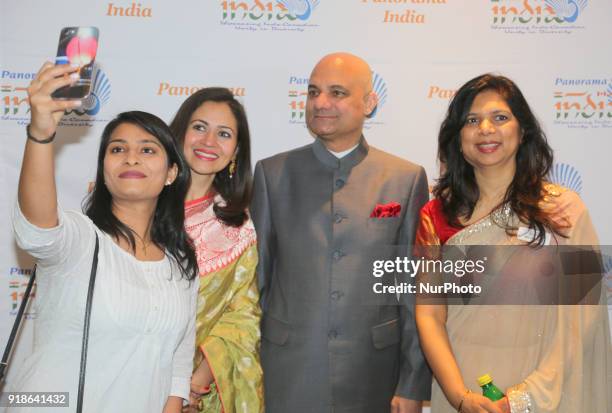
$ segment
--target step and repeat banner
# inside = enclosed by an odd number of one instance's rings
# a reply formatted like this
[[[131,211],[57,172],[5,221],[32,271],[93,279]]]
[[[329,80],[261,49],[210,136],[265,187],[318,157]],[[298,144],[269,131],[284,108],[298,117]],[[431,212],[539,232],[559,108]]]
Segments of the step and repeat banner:
[[[95,174],[97,149],[102,127],[120,111],[137,109],[151,112],[169,121],[185,98],[204,86],[227,86],[244,102],[251,126],[254,160],[309,143],[312,139],[304,124],[307,84],[311,69],[324,54],[347,50],[370,62],[380,103],[374,117],[366,122],[365,134],[370,144],[425,166],[432,185],[440,172],[436,159],[437,132],[451,97],[464,82],[486,71],[505,75],[517,82],[544,127],[556,157],[550,179],[579,192],[589,209],[603,244],[612,245],[610,210],[612,195],[607,168],[612,152],[612,56],[610,52],[612,0],[267,0],[87,1],[66,0],[44,1],[25,0],[0,2],[0,188],[0,215],[4,224],[0,236],[0,344],[5,343],[34,263],[16,247],[10,224],[29,115],[26,87],[45,60],[53,61],[61,28],[72,26],[97,26],[100,32],[97,62],[93,75],[93,91],[83,108],[67,113],[57,134],[57,175],[60,204],[66,209],[78,209]],[[14,363],[18,366],[31,349],[31,319],[37,315],[29,308],[27,324],[20,337]],[[612,272],[612,260],[608,260],[605,271]]]

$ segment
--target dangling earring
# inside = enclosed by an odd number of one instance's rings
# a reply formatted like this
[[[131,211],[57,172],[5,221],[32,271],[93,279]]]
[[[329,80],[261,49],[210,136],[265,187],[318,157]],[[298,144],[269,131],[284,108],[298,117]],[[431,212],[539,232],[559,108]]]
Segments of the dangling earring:
[[[229,166],[229,178],[232,179],[236,169],[236,160],[234,159],[232,159]]]

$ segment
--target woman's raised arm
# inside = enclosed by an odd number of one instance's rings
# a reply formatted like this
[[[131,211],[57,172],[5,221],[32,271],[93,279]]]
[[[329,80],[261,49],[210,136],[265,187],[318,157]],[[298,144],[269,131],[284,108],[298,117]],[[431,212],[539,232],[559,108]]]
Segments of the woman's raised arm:
[[[74,83],[78,77],[77,67],[66,65],[57,65],[47,62],[42,67],[28,89],[28,93],[31,110],[31,122],[27,129],[28,138],[26,143],[18,187],[18,199],[21,210],[25,217],[33,224],[39,227],[48,228],[57,226],[58,222],[56,189],[54,171],[54,146],[52,142],[56,132],[57,126],[65,110],[81,106],[81,100],[53,100],[51,96],[52,92],[61,87]]]

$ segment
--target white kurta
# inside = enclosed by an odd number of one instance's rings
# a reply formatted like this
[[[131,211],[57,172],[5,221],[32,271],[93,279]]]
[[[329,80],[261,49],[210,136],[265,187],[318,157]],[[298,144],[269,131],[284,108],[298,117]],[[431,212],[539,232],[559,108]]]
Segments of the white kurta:
[[[95,242],[95,230],[100,238],[99,262],[92,308],[83,411],[100,413],[107,412],[161,412],[169,394],[188,399],[195,343],[195,321],[198,281],[183,280],[176,263],[167,258],[156,262],[140,261],[119,247],[110,236],[97,229],[87,216],[73,211],[59,212],[59,226],[49,229],[41,229],[28,222],[17,207],[14,214],[14,227],[18,244],[38,260],[38,268],[35,304],[37,312],[34,329],[34,349],[8,391],[53,391],[70,393],[70,408],[57,411],[74,411],[76,405],[81,345],[86,298]],[[56,409],[45,408],[46,413]]]

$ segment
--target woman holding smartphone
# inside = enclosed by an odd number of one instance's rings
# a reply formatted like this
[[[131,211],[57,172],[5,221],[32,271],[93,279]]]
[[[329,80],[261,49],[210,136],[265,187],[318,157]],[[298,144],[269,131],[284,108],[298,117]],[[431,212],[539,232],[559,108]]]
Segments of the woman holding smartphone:
[[[167,127],[158,117],[142,112],[124,112],[105,126],[100,145],[95,186],[86,202],[85,213],[63,210],[58,204],[54,174],[54,140],[59,122],[65,110],[80,106],[80,101],[53,100],[50,95],[61,87],[73,84],[79,79],[74,67],[45,63],[28,89],[31,112],[13,222],[18,244],[37,259],[38,269],[34,350],[15,379],[12,391],[31,392],[68,392],[70,400],[66,411],[75,411],[86,297],[95,244],[99,238],[97,274],[93,299],[83,409],[89,412],[180,412],[183,399],[188,399],[194,347],[196,296],[198,285],[195,255],[183,226],[184,222],[182,203],[186,193],[190,172]]]
[[[192,380],[193,399],[190,411],[231,413],[238,412],[258,413],[263,411],[262,372],[258,355],[260,336],[260,309],[255,270],[257,263],[256,237],[254,227],[247,213],[251,192],[251,174],[249,129],[244,109],[227,88],[206,88],[195,93],[182,104],[170,126],[179,141],[191,171],[191,181],[185,204],[186,228],[193,241],[198,260],[200,280],[197,320],[195,369]]]

